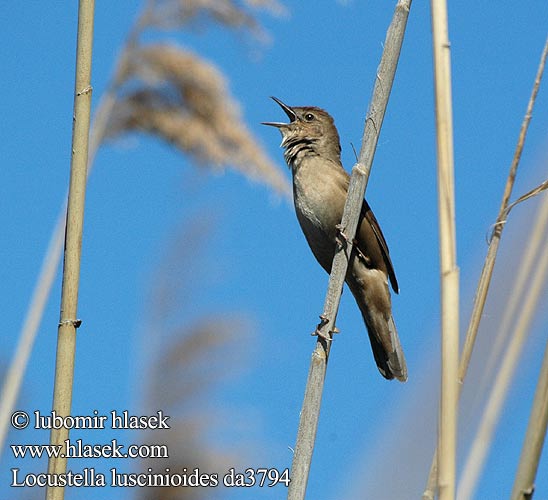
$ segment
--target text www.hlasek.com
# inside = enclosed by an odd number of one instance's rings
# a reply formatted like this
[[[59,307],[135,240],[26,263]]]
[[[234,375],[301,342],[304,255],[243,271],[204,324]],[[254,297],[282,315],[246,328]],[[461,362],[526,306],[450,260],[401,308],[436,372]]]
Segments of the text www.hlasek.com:
[[[109,444],[85,444],[79,439],[72,443],[67,439],[63,445],[10,445],[11,449],[15,458],[22,458],[26,457],[37,458],[45,457],[52,458],[169,458],[167,445],[137,445],[133,444],[128,446],[126,452],[124,445],[118,443],[116,439],[111,440]],[[66,445],[66,452],[63,451]]]

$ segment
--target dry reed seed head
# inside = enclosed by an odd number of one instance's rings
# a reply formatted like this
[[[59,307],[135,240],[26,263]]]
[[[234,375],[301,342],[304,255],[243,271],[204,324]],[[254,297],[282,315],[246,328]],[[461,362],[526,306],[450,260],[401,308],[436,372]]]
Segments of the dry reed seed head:
[[[151,386],[155,405],[160,408],[171,409],[186,405],[193,406],[196,402],[191,398],[201,398],[203,394],[218,383],[225,382],[241,373],[243,367],[247,366],[249,357],[250,334],[249,321],[244,321],[244,317],[236,317],[228,323],[227,319],[218,316],[213,320],[202,320],[194,326],[175,329],[171,334],[162,352],[154,366]]]
[[[128,101],[125,125],[122,121],[122,131],[137,130],[153,134],[159,137],[173,145],[183,152],[193,155],[194,159],[202,163],[211,163],[215,165],[222,165],[227,159],[225,148],[218,136],[212,133],[210,124],[193,116],[181,114],[178,109],[169,107],[152,106],[142,103]]]
[[[168,468],[174,471],[182,471],[185,467],[191,472],[196,468],[213,472],[224,471],[242,459],[237,442],[229,448],[212,441],[212,435],[227,434],[229,425],[233,432],[235,417],[229,414],[229,409],[222,405],[216,397],[217,386],[226,382],[227,376],[239,372],[247,353],[245,348],[250,331],[238,321],[224,316],[206,319],[189,328],[185,326],[179,331],[174,329],[163,350],[157,357],[151,376],[147,406],[151,415],[160,407],[169,417],[170,429],[151,431],[150,442],[167,443],[169,447],[169,458],[146,459],[143,464],[160,472]],[[206,498],[201,488],[175,488],[160,488],[162,496],[154,494],[154,498]],[[148,491],[141,489],[144,498],[153,498]],[[236,421],[245,422],[246,418],[239,412]],[[157,327],[165,331],[165,321]],[[188,492],[195,496],[187,497]]]
[[[195,55],[176,46],[164,44],[149,46],[136,50],[126,65],[125,75],[129,88],[133,79],[138,79],[147,85],[165,91],[166,99],[171,98],[173,104],[184,108],[191,109],[195,114],[200,115],[215,124],[228,115],[232,119],[237,110],[237,106],[228,98],[227,85],[222,75],[212,64],[205,62]]]
[[[119,74],[122,83],[107,131],[108,136],[112,137],[135,130],[153,134],[172,144],[183,152],[190,154],[201,163],[209,163],[215,166],[230,165],[246,175],[261,181],[288,196],[290,191],[287,179],[262,151],[242,121],[237,103],[230,96],[223,75],[211,64],[202,60],[197,56],[175,45],[155,44],[136,48],[124,62],[124,67]]]
[[[127,76],[131,73],[130,66],[131,55],[132,51],[130,50],[123,50],[119,58],[118,63],[114,71],[113,83],[114,88],[118,88],[123,85],[124,81],[129,77]]]
[[[254,17],[245,7],[244,3],[225,0],[153,0],[146,20],[149,26],[164,29],[173,29],[191,24],[204,25],[211,19],[214,23],[233,28],[249,28],[253,30],[258,29],[259,25]],[[261,2],[266,6],[257,5],[257,7],[265,7],[272,2],[265,1]]]
[[[161,358],[164,369],[173,370],[183,369],[191,370],[200,363],[200,359],[206,355],[210,358],[216,357],[216,364],[232,364],[236,356],[225,356],[227,350],[232,350],[241,354],[240,349],[235,347],[236,343],[249,341],[249,323],[242,318],[235,317],[223,320],[222,316],[214,319],[206,319],[193,326],[189,332],[188,328],[178,332],[174,341],[169,347]]]
[[[122,75],[129,81],[134,78],[138,79],[154,87],[160,84],[170,83],[177,87],[194,86],[202,88],[213,95],[222,93],[227,85],[222,75],[212,64],[205,61],[190,51],[173,44],[153,44],[139,47],[132,51],[126,59]]]
[[[282,3],[271,0],[246,0],[245,2],[249,7],[257,9],[263,9],[269,12],[273,15],[279,16],[286,15],[288,11]]]

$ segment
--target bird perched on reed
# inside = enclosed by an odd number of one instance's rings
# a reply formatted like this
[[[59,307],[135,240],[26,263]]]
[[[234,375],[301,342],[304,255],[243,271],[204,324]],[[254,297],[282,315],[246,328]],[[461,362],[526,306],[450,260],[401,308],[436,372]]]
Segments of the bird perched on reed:
[[[275,127],[281,132],[285,160],[292,172],[294,203],[297,217],[306,239],[316,259],[325,270],[330,273],[336,246],[342,237],[340,227],[349,184],[349,175],[343,168],[340,157],[341,150],[339,136],[332,117],[323,109],[316,107],[291,107],[273,97],[289,118],[289,123],[267,122],[263,124]],[[391,311],[390,283],[394,291],[398,294],[398,285],[386,242],[379,225],[368,203],[364,199],[354,244],[345,280],[355,299],[365,322],[377,366],[381,374],[388,379],[395,378],[403,382],[407,380],[407,367]]]

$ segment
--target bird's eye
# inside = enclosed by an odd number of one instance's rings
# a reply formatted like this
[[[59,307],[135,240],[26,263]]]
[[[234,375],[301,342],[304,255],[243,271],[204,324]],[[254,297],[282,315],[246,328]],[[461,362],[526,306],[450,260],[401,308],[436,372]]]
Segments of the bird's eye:
[[[306,121],[311,122],[309,121],[313,121],[315,117],[314,116],[312,113],[306,113],[304,117]]]

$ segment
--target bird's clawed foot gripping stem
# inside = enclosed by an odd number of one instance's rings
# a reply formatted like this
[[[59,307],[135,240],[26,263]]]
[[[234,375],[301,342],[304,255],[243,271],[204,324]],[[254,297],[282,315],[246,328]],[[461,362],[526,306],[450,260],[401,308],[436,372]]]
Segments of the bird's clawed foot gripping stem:
[[[318,336],[322,338],[327,341],[333,341],[333,335],[340,333],[340,332],[336,326],[333,327],[333,329],[326,333],[322,329],[325,325],[329,323],[329,318],[324,314],[320,314],[320,322],[317,326],[315,330],[311,335],[314,336]]]
[[[337,224],[335,227],[337,231],[336,239],[337,245],[339,250],[347,247],[348,243],[350,243],[350,239],[344,232],[346,228],[341,224]]]
[[[336,239],[337,245],[337,250],[345,249],[346,250],[348,249],[348,245],[351,241],[349,237],[345,234],[345,229],[341,224],[337,224],[335,227],[337,231]],[[352,241],[352,247],[353,251],[357,254],[358,258],[362,260],[368,268],[371,264],[371,261],[364,253],[360,251],[356,237]],[[349,254],[350,253],[346,252],[348,258]]]

